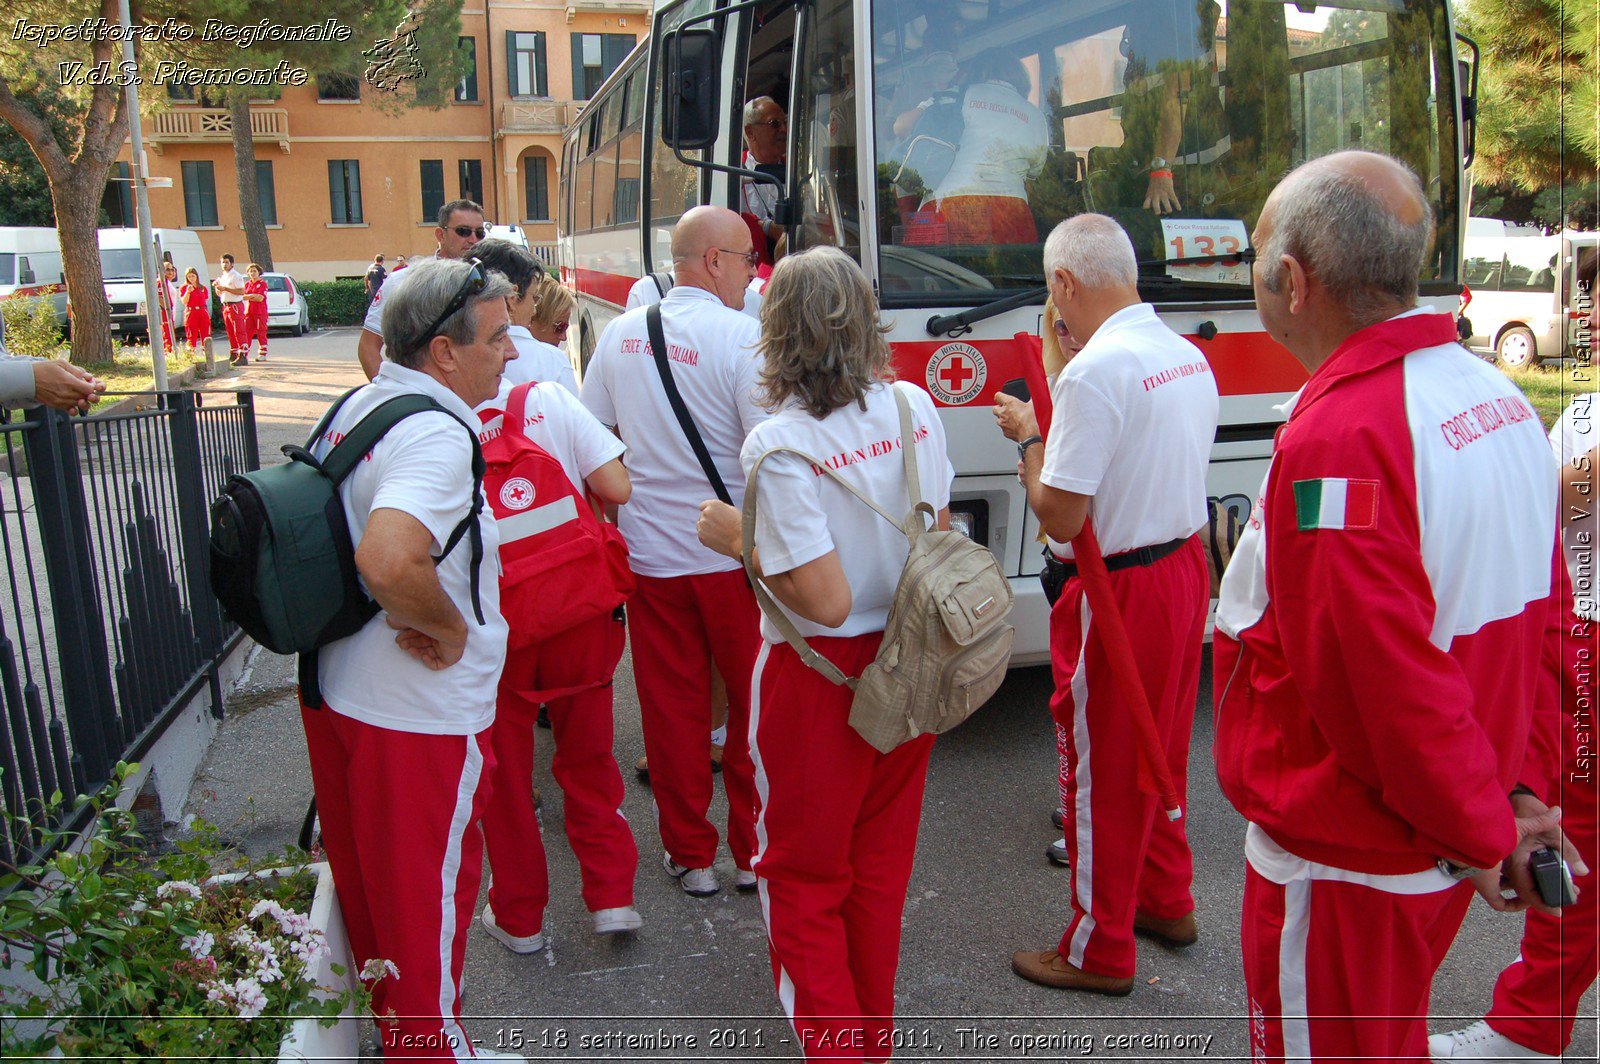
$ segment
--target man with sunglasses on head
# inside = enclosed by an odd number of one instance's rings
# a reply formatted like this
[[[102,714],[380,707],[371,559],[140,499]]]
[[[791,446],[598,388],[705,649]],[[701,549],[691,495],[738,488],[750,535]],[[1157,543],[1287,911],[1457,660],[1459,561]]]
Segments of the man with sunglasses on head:
[[[460,199],[444,204],[439,210],[434,234],[438,245],[435,258],[453,260],[467,257],[479,241],[485,239],[487,232],[483,208],[471,199]],[[385,342],[383,326],[384,305],[408,279],[398,267],[384,279],[374,294],[367,308],[358,348],[358,359],[369,380],[375,377],[381,364]],[[428,259],[417,259],[413,265],[420,265]]]
[[[690,535],[712,486],[668,397],[654,356],[647,307],[628,311],[613,321],[601,336],[582,384],[582,402],[602,423],[615,428],[628,450],[633,495],[619,511],[618,524],[627,541],[638,588],[629,605],[633,660],[647,755],[667,870],[691,896],[709,896],[720,889],[712,868],[720,839],[707,817],[714,782],[705,744],[711,721],[712,663],[727,683],[730,713],[722,773],[729,801],[728,841],[742,890],[754,890],[754,785],[748,749],[749,683],[759,640],[757,606],[738,561],[713,552]],[[739,312],[756,265],[751,233],[739,215],[723,207],[699,206],[684,214],[672,232],[675,285],[658,304],[670,375],[719,477],[735,505],[742,501],[744,478],[738,455],[748,432],[767,416],[757,396],[757,323]]]
[[[385,357],[373,381],[348,397],[312,449],[319,459],[383,403],[405,395],[424,395],[439,405],[397,422],[339,487],[361,578],[381,611],[357,633],[320,649],[317,677],[323,704],[301,708],[325,845],[358,968],[383,957],[399,970],[375,984],[373,1004],[386,1059],[524,1059],[475,1048],[459,1023],[464,940],[478,896],[484,852],[481,829],[494,763],[489,741],[508,630],[499,608],[498,535],[492,509],[480,505],[472,471],[477,405],[495,396],[505,364],[517,357],[508,335],[510,283],[477,263],[441,259],[415,265],[389,302],[384,318]]]

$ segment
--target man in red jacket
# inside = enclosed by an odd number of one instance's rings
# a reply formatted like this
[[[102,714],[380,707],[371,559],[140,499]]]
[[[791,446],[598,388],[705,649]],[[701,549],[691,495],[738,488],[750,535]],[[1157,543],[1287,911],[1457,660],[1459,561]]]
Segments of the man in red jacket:
[[[1426,1009],[1431,979],[1465,915],[1474,887],[1496,909],[1525,908],[1535,896],[1526,863],[1532,849],[1557,844],[1583,870],[1538,793],[1552,776],[1559,693],[1540,656],[1561,637],[1566,578],[1555,535],[1556,478],[1539,420],[1513,384],[1458,346],[1452,317],[1416,306],[1417,282],[1432,245],[1433,222],[1417,177],[1392,158],[1345,151],[1303,165],[1273,191],[1256,226],[1254,284],[1263,324],[1312,375],[1292,401],[1263,488],[1223,583],[1216,617],[1217,767],[1223,792],[1249,821],[1242,943],[1255,1060],[1427,1057]],[[1501,898],[1502,873],[1517,897]]]

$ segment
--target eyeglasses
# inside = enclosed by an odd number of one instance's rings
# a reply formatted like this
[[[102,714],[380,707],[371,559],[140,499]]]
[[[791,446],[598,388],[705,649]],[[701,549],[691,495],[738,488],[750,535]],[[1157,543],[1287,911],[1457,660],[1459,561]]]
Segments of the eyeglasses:
[[[760,257],[758,253],[753,250],[746,252],[717,247],[712,249],[724,253],[740,258],[744,259],[751,270],[757,269],[760,264]]]
[[[775,119],[762,120],[750,124],[754,126],[766,126],[774,130],[787,127],[788,123],[786,118],[773,118]]]
[[[568,331],[570,327],[570,319],[557,322],[552,326],[553,331],[559,333]]]
[[[1058,338],[1067,339],[1071,336],[1070,331],[1063,320],[1057,319],[1052,323],[1053,331]]]
[[[479,240],[485,239],[487,235],[487,229],[483,227],[473,227],[461,225],[451,227],[451,229],[457,237],[464,239],[475,236]]]
[[[447,320],[462,309],[473,295],[483,290],[486,284],[486,273],[480,261],[475,258],[466,259],[471,268],[466,278],[444,311],[436,318],[417,343],[416,348],[420,349],[431,341]]]

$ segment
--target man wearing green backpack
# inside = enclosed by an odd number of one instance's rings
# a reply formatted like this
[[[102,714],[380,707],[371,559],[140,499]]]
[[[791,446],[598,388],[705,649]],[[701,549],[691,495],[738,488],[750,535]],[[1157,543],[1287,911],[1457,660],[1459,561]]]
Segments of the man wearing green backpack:
[[[444,1060],[508,1056],[474,1048],[459,1023],[463,944],[478,894],[482,862],[481,824],[493,761],[487,743],[505,651],[507,628],[499,610],[496,531],[492,512],[482,507],[475,476],[475,405],[495,396],[505,364],[517,356],[508,336],[507,280],[475,261],[435,261],[414,265],[384,314],[385,358],[373,382],[344,399],[309,449],[321,461],[376,408],[397,397],[421,394],[437,404],[394,423],[338,486],[362,583],[381,611],[350,636],[318,648],[316,679],[322,705],[302,687],[302,711],[324,840],[358,967],[380,957],[399,969],[375,985],[373,1005],[387,1058]],[[477,549],[450,549],[475,519]]]

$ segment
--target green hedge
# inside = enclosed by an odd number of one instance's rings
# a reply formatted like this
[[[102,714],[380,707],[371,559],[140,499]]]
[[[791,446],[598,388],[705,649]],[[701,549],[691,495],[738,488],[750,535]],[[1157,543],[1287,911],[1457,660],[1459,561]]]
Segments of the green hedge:
[[[323,282],[313,281],[295,282],[308,301],[311,321],[313,325],[360,325],[364,319],[367,305],[363,281],[345,279]]]

